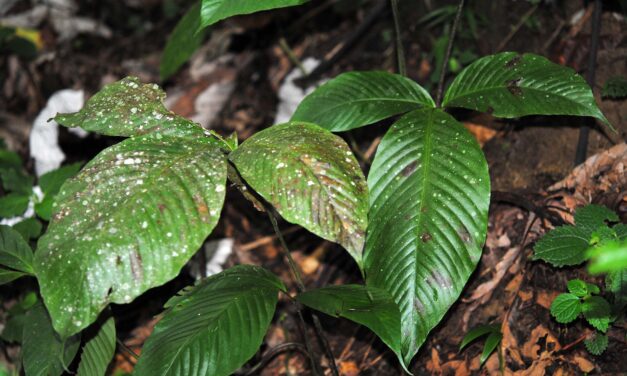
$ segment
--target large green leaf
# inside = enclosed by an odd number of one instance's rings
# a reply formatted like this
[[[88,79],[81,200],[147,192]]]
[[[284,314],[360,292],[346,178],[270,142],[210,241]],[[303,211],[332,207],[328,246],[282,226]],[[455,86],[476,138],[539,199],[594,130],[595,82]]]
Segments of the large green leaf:
[[[402,346],[404,361],[408,363],[424,341],[428,333],[441,319],[449,308],[457,299],[480,258],[486,234],[490,187],[487,163],[477,142],[463,126],[443,111],[434,109],[423,109],[406,114],[392,126],[382,140],[372,165],[368,179],[370,194],[369,226],[365,254],[366,278],[368,285],[385,289],[392,294],[400,309],[402,317]]]
[[[127,137],[140,135],[159,130],[163,132],[167,131],[187,134],[202,133],[201,129],[193,123],[168,111],[163,104],[165,93],[155,84],[142,84],[137,77],[128,77],[106,86],[91,98],[79,112],[68,114],[59,114],[53,119],[60,124],[69,127],[80,127],[86,130],[106,135]]]
[[[351,72],[342,74],[321,86],[305,98],[297,109],[291,120],[311,122],[331,131],[344,131],[370,124],[397,114],[404,113],[422,107],[435,107],[433,100],[423,88],[413,81],[403,76],[386,72],[370,71],[372,72]]]
[[[162,80],[166,79],[176,72],[190,57],[202,43],[205,33],[201,31],[196,33],[200,25],[200,2],[196,2],[187,12],[178,23],[168,39],[164,49],[160,64],[160,76]]]
[[[28,274],[33,274],[33,253],[29,245],[19,232],[9,226],[4,225],[0,225],[0,265]]]
[[[50,312],[55,329],[64,336],[73,334],[92,323],[104,307],[111,302],[127,303],[146,290],[174,278],[182,267],[197,250],[216,225],[224,199],[226,174],[226,160],[216,140],[206,137],[172,137],[158,132],[128,139],[103,151],[95,158],[75,177],[66,182],[57,196],[52,220],[46,234],[40,238],[35,256],[35,268],[44,300]]]
[[[200,28],[204,28],[219,21],[233,16],[253,13],[261,11],[303,4],[309,0],[306,0],[222,0],[201,0]]]
[[[77,374],[80,376],[104,376],[109,364],[113,358],[116,347],[116,334],[115,323],[113,317],[109,317],[104,323],[99,323],[97,330],[94,336],[88,340],[83,349]]]
[[[551,62],[545,58],[534,54],[520,54],[513,52],[505,52],[481,58],[462,71],[455,79],[446,92],[443,103],[443,107],[461,107],[489,113],[497,117],[512,118],[528,115],[573,115],[594,117],[609,125],[608,121],[597,106],[592,92],[585,80],[571,69]]]
[[[166,304],[166,311],[144,346],[134,374],[140,376],[164,376],[177,375],[184,376],[205,375],[210,376],[229,375],[254,355],[261,343],[274,313],[279,291],[285,291],[285,286],[277,277],[262,268],[249,265],[239,265],[206,279],[196,286],[182,291],[181,295],[173,298]]]
[[[591,204],[577,209],[574,216],[575,223],[576,227],[584,231],[587,235],[589,237],[601,227],[607,227],[607,222],[618,222],[620,219],[616,213],[604,206]]]
[[[79,334],[63,340],[55,333],[51,324],[50,318],[43,304],[39,301],[30,311],[26,313],[22,337],[22,360],[26,376],[57,376],[62,374],[64,370],[69,366],[77,352],[80,344],[80,339]]]
[[[401,328],[400,313],[398,307],[388,292],[381,289],[359,285],[342,285],[340,286],[330,286],[302,293],[297,296],[297,300],[309,307],[333,316],[346,318],[357,323],[364,325],[378,335],[384,343],[394,351],[402,362],[401,345]]]
[[[230,158],[246,182],[266,200],[272,204],[287,221],[301,225],[310,231],[328,240],[336,242],[346,248],[360,266],[362,265],[362,254],[367,224],[368,189],[362,172],[354,156],[347,145],[341,138],[314,124],[298,122],[292,122],[274,126],[257,133],[243,143],[240,147],[230,154]]]

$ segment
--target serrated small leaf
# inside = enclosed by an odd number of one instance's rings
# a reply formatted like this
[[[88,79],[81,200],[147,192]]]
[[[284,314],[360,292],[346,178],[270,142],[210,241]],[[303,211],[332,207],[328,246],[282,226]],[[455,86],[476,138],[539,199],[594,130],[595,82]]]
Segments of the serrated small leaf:
[[[582,304],[579,297],[573,294],[568,293],[564,293],[557,296],[551,305],[550,310],[552,316],[555,317],[556,321],[560,323],[569,323],[573,321],[578,317],[582,310]]]
[[[588,291],[592,294],[599,294],[600,292],[600,290],[598,286],[594,284],[588,283],[586,283],[586,287]]]
[[[584,344],[586,348],[591,354],[596,355],[600,355],[607,349],[609,340],[608,336],[600,333],[596,333],[590,338],[584,340]]]
[[[13,225],[13,229],[20,233],[24,239],[24,240],[29,241],[29,240],[38,238],[41,233],[43,227],[41,222],[35,218],[31,217],[23,220]]]
[[[369,226],[365,250],[366,279],[367,285],[385,289],[393,295],[402,315],[402,345],[404,362],[408,364],[426,338],[430,330],[435,327],[458,297],[480,258],[486,234],[490,188],[487,162],[477,142],[463,126],[448,114],[438,109],[423,109],[408,113],[396,122],[383,138],[379,146],[368,177],[370,192]]]
[[[28,274],[34,274],[33,263],[33,253],[30,247],[19,232],[9,226],[4,225],[0,225],[0,265]]]
[[[584,230],[578,228],[573,226],[562,226],[556,228],[549,232],[537,242],[534,248],[533,260],[542,260],[558,267],[582,264],[586,259],[586,252],[589,246],[589,238]]]
[[[30,198],[28,194],[18,193],[10,193],[10,194],[0,197],[0,218],[8,218],[20,215],[24,213],[27,209]]]
[[[224,201],[226,177],[226,159],[215,140],[208,137],[174,137],[155,132],[125,140],[103,151],[95,158],[75,177],[66,182],[57,196],[57,206],[47,232],[40,238],[35,258],[35,267],[43,298],[49,310],[56,330],[64,336],[68,336],[88,326],[109,303],[127,303],[148,289],[162,284],[175,277],[215,227]]]
[[[249,265],[239,265],[207,278],[194,287],[185,289],[181,295],[168,302],[168,308],[143,347],[142,354],[135,368],[134,376],[162,376],[229,375],[243,364],[257,352],[272,318],[278,298],[278,291],[285,291],[285,286],[277,277],[260,267]]]
[[[165,93],[155,84],[142,84],[137,77],[128,77],[114,83],[107,85],[87,101],[85,105],[79,112],[67,114],[59,114],[53,119],[65,127],[79,127],[85,130],[106,135],[128,137],[142,135],[154,131],[183,133],[188,134],[202,134],[202,130],[193,123],[168,111],[163,104]]]
[[[459,351],[463,350],[466,346],[478,338],[485,335],[492,333],[500,333],[500,325],[480,325],[475,327],[467,332],[463,338],[461,344],[460,342]]]
[[[617,238],[620,240],[626,240],[627,242],[627,224],[620,223],[615,225],[612,228],[616,234]]]
[[[219,21],[233,16],[253,13],[261,11],[298,5],[306,3],[309,0],[267,0],[261,1],[239,0],[201,0],[200,28],[202,29]]]
[[[23,341],[22,346],[22,357],[23,365],[26,376],[57,376],[62,374],[64,370],[69,366],[77,352],[80,344],[80,336],[76,335],[64,340],[60,339],[58,335],[54,332],[48,313],[43,305],[40,301],[26,314],[26,318],[22,336]]]
[[[402,364],[406,367],[402,359],[401,346],[401,330],[400,313],[396,304],[391,296],[387,291],[361,285],[342,285],[340,286],[330,286],[308,291],[300,294],[296,297],[302,304],[332,316],[345,318],[365,326],[374,332],[398,357]]]
[[[597,296],[593,296],[584,300],[581,309],[587,321],[595,328],[603,332],[606,332],[609,326],[609,320],[611,313],[611,308],[608,302],[604,298]]]
[[[601,227],[607,227],[607,222],[619,222],[619,217],[615,212],[601,205],[592,205],[592,204],[577,209],[574,216],[575,222],[575,226],[583,230],[587,234],[591,235]]]
[[[579,297],[583,297],[589,294],[587,283],[579,279],[575,279],[573,280],[568,280],[567,285],[569,292]]]
[[[98,323],[98,327],[94,336],[88,339],[82,350],[81,358],[77,374],[79,376],[104,376],[111,361],[115,353],[116,345],[116,332],[115,323],[113,317],[109,317],[104,323]]]
[[[480,359],[481,364],[483,364],[495,350],[503,337],[502,333],[500,332],[493,332],[488,336],[484,345],[482,353]]]
[[[173,74],[187,61],[203,42],[204,36],[204,31],[195,32],[200,28],[200,2],[196,2],[179,21],[170,35],[163,50],[160,65],[160,77],[163,81],[168,78]]]
[[[292,117],[292,121],[304,121],[317,124],[326,129],[335,132],[348,130],[374,123],[394,115],[400,114],[423,107],[435,107],[433,100],[423,88],[412,80],[400,75],[379,71],[367,71],[363,72],[350,72],[341,74],[318,88],[303,100]]]
[[[268,202],[273,205],[285,220],[302,226],[313,233],[325,239],[336,242],[344,247],[361,267],[367,220],[368,191],[365,179],[357,161],[346,143],[341,138],[314,124],[294,122],[276,125],[255,134],[230,154],[230,158],[245,181]]]
[[[605,282],[607,290],[611,292],[614,296],[614,311],[620,312],[627,304],[627,268],[623,268],[623,269],[608,273],[605,278]]]
[[[611,126],[596,104],[592,91],[583,78],[571,69],[554,63],[541,56],[530,54],[520,54],[513,52],[505,52],[486,56],[475,61],[458,75],[447,90],[443,102],[443,107],[461,107],[483,112],[487,112],[497,117],[512,118],[528,115],[570,115],[595,117],[607,125]]]

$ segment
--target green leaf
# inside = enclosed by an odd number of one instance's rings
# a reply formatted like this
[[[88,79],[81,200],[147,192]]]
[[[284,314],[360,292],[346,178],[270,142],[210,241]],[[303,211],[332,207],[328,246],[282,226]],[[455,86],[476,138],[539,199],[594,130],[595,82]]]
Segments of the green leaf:
[[[605,83],[601,91],[601,95],[603,98],[620,99],[627,98],[627,77],[619,76],[613,76],[608,79]]]
[[[611,210],[603,206],[597,205],[587,205],[576,210],[574,218],[576,227],[580,228],[587,234],[591,235],[601,227],[607,227],[607,222],[618,222],[619,220],[618,215]]]
[[[591,338],[584,340],[584,344],[586,348],[591,354],[596,355],[600,355],[607,349],[608,345],[608,341],[609,339],[607,335],[602,334],[594,332],[596,333]]]
[[[0,268],[0,285],[3,285],[11,282],[17,279],[29,275],[27,274],[22,272],[11,270],[4,269]]]
[[[627,240],[627,224],[620,223],[615,225],[612,228],[616,234],[617,238],[620,240]]]
[[[10,308],[7,312],[7,319],[2,332],[0,336],[4,341],[12,343],[21,343],[22,339],[23,329],[26,323],[26,315],[28,312],[38,301],[37,295],[33,292],[29,292],[24,297],[24,298]]]
[[[30,198],[29,194],[15,193],[11,193],[0,198],[0,218],[8,218],[20,215],[24,213],[27,209]]]
[[[42,219],[46,221],[50,221],[52,214],[54,202],[55,195],[47,195],[39,202],[35,203],[34,208],[36,214]]]
[[[627,241],[610,241],[589,249],[586,254],[591,260],[587,270],[592,274],[596,274],[612,272],[616,272],[627,269]]]
[[[482,352],[480,360],[481,364],[485,362],[494,351],[503,337],[502,333],[498,332],[492,332],[487,338]]]
[[[558,267],[582,264],[586,259],[586,251],[589,246],[588,242],[589,238],[584,230],[573,226],[562,226],[554,229],[548,233],[537,242],[534,248],[533,260],[542,260]]]
[[[106,135],[127,137],[142,135],[150,132],[157,131],[184,134],[202,133],[202,129],[193,123],[168,111],[163,104],[165,93],[155,84],[142,84],[137,77],[127,77],[117,82],[107,85],[90,99],[79,112],[68,114],[59,114],[53,119],[65,127],[80,127],[85,130]]]
[[[587,321],[595,328],[603,332],[606,332],[609,326],[609,317],[611,313],[611,308],[608,302],[604,298],[597,296],[593,296],[584,300],[581,309]]]
[[[241,0],[201,0],[200,30],[219,21],[233,16],[253,13],[261,11],[303,4],[309,0],[265,0],[261,1]]]
[[[35,218],[28,218],[19,222],[12,226],[14,230],[20,233],[24,239],[24,240],[28,241],[32,239],[36,239],[41,233],[42,229],[42,225],[40,221]]]
[[[572,280],[568,280],[567,285],[569,292],[577,296],[578,297],[583,297],[588,295],[589,293],[588,288],[588,284],[585,282],[579,279],[576,279]]]
[[[475,327],[466,333],[462,340],[460,344],[460,351],[464,349],[470,343],[482,336],[493,333],[500,333],[500,325],[480,325]]]
[[[362,266],[362,256],[367,220],[368,191],[365,179],[357,161],[346,143],[339,137],[313,124],[294,122],[276,125],[255,134],[230,154],[230,158],[245,181],[266,200],[273,205],[285,220],[302,226],[322,238],[339,243],[350,253],[360,267]]]
[[[22,169],[22,161],[18,154],[14,152],[4,149],[0,149],[0,168],[5,169]]]
[[[611,127],[607,119],[596,105],[592,91],[583,78],[571,69],[551,62],[545,58],[534,54],[520,54],[513,52],[504,52],[481,58],[462,71],[455,79],[446,92],[443,103],[443,107],[461,107],[483,112],[487,112],[497,117],[512,118],[528,115],[570,115],[594,117]]]
[[[422,107],[435,107],[433,100],[425,90],[415,82],[400,75],[379,71],[351,72],[341,74],[318,88],[303,100],[292,117],[292,121],[304,121],[317,124],[330,131],[344,131],[356,128],[379,121],[394,115],[401,114]]]
[[[40,177],[38,183],[42,191],[46,195],[56,195],[59,191],[62,185],[70,178],[75,176],[80,170],[83,163],[81,161],[76,163],[70,164],[44,174]]]
[[[589,292],[589,293],[594,294],[600,294],[600,290],[598,286],[594,284],[588,283],[586,283],[586,287]]]
[[[196,33],[200,26],[200,2],[196,2],[180,20],[170,35],[164,49],[160,64],[160,77],[163,81],[168,78],[173,74],[187,61],[203,42],[204,36],[204,32],[201,31]]]
[[[551,315],[555,317],[556,321],[560,323],[569,323],[575,320],[582,311],[582,304],[579,297],[573,294],[567,293],[558,295],[552,303],[550,309]]]
[[[77,375],[81,376],[104,376],[109,365],[115,353],[116,345],[116,334],[115,323],[113,317],[109,317],[104,323],[99,323],[97,330],[94,336],[87,341],[83,349]]]
[[[28,274],[34,274],[33,265],[33,253],[30,247],[19,232],[9,226],[4,225],[0,225],[0,265]]]
[[[199,285],[184,290],[165,305],[167,309],[144,346],[134,374],[138,376],[146,376],[159,375],[163,376],[178,375],[184,376],[203,375],[229,375],[243,364],[257,352],[272,318],[278,298],[278,291],[285,291],[285,286],[277,277],[260,267],[249,265],[239,265],[203,280]]]
[[[24,173],[21,169],[13,168],[0,168],[0,179],[2,182],[4,189],[8,192],[14,192],[28,195],[32,190],[33,178]]]
[[[400,313],[397,305],[387,291],[380,289],[359,285],[344,285],[340,286],[331,286],[305,292],[298,295],[297,300],[307,306],[332,316],[345,318],[365,326],[371,330],[391,349],[395,352],[404,367],[401,351],[401,330]]]
[[[607,290],[611,292],[614,296],[614,310],[620,312],[627,304],[627,268],[626,268],[613,272],[608,273],[605,278],[605,282]]]
[[[80,344],[80,337],[77,335],[65,340],[60,339],[54,331],[50,321],[50,318],[43,304],[40,302],[33,307],[26,315],[26,319],[23,333],[22,358],[24,369],[26,376],[54,376],[61,375],[65,369],[69,366],[77,352]]]
[[[434,109],[423,109],[406,114],[392,126],[382,140],[372,165],[368,179],[370,194],[369,226],[365,252],[366,280],[368,285],[385,289],[392,294],[401,311],[403,357],[407,365],[424,341],[428,333],[442,318],[451,305],[456,301],[480,258],[486,235],[490,188],[487,162],[477,142],[463,126],[443,111]]]
[[[84,328],[94,321],[102,309],[110,303],[127,303],[148,289],[162,284],[177,276],[182,267],[197,250],[216,225],[224,201],[226,172],[226,161],[217,141],[207,137],[176,137],[155,133],[132,138],[104,150],[95,158],[74,178],[66,181],[57,197],[57,205],[47,232],[40,238],[35,258],[35,267],[42,295],[49,310],[56,330],[64,336],[68,336]]]

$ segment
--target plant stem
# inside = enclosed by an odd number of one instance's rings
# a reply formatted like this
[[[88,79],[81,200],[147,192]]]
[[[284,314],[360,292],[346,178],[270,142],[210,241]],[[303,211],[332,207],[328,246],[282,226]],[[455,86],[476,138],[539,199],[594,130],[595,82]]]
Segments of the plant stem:
[[[264,205],[269,218],[275,232],[281,244],[281,248],[287,260],[287,261],[297,285],[298,292],[305,292],[306,290],[300,270],[295,262],[278,226],[277,219],[273,209],[267,205]],[[314,327],[317,336],[329,361],[331,372],[333,376],[339,376],[339,371],[335,362],[335,359],[328,342],[324,334],[319,318],[315,313],[311,312],[311,315],[314,323]],[[302,313],[300,309],[298,312],[302,319]]]
[[[464,0],[460,0],[457,9],[455,18],[449,35],[449,39],[446,51],[444,61],[443,59],[437,90],[436,101],[437,107],[441,107],[444,84],[447,69],[452,51],[453,44],[455,36],[459,21],[461,17],[461,13],[464,4]]]
[[[251,368],[246,374],[246,376],[252,375],[259,371],[263,367],[269,363],[273,358],[280,354],[284,352],[299,352],[304,355],[311,359],[311,355],[305,347],[299,343],[289,342],[278,345],[267,352],[263,357],[260,362]]]
[[[391,2],[395,32],[396,48],[396,55],[399,75],[407,76],[405,61],[405,57],[400,26],[399,14],[398,9],[398,0],[390,0]]]
[[[116,341],[118,345],[119,345],[121,349],[136,360],[140,359],[139,358],[139,356],[131,349],[123,343],[120,339],[116,337]]]
[[[587,71],[586,78],[591,89],[594,88],[595,79],[596,63],[599,40],[601,22],[602,4],[602,0],[595,0],[594,7],[594,11],[592,21],[592,31]],[[579,165],[585,161],[587,154],[589,130],[588,125],[585,125],[580,128],[575,157],[575,165]]]

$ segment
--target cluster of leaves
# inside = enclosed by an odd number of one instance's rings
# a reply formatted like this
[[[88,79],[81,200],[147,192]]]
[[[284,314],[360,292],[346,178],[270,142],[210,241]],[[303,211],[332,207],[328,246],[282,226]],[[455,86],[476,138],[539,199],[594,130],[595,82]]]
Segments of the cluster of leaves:
[[[595,355],[601,354],[607,346],[608,338],[605,334],[609,327],[627,304],[627,268],[624,263],[620,265],[620,259],[625,259],[623,242],[627,239],[627,225],[619,223],[612,226],[608,226],[619,221],[618,215],[603,206],[589,205],[577,210],[575,214],[575,224],[558,227],[548,233],[536,244],[534,258],[545,261],[557,267],[581,265],[593,256],[596,262],[590,266],[593,272],[608,271],[605,278],[606,290],[613,295],[613,305],[600,295],[601,291],[598,286],[579,279],[570,280],[567,285],[569,293],[560,294],[552,303],[550,312],[559,323],[570,323],[582,315],[591,326],[601,333],[595,332],[591,338],[585,341],[586,348]]]
[[[78,351],[81,333],[88,339],[83,349],[83,358],[90,348],[98,354],[89,363],[99,367],[108,361],[116,330],[107,308],[110,303],[126,304],[147,290],[173,279],[215,228],[224,202],[228,178],[249,198],[252,191],[287,220],[345,248],[360,268],[365,285],[328,286],[298,294],[295,299],[316,310],[368,326],[393,350],[405,370],[431,330],[456,300],[480,258],[486,234],[490,187],[487,163],[474,137],[444,108],[461,107],[508,119],[532,114],[593,116],[607,123],[584,80],[572,71],[535,55],[509,52],[485,57],[465,68],[449,87],[440,107],[420,85],[404,77],[384,72],[353,72],[342,74],[314,91],[301,103],[290,122],[269,127],[238,145],[236,136],[225,139],[169,111],[163,105],[164,94],[156,85],[140,83],[136,78],[127,78],[102,88],[78,113],[58,115],[55,120],[64,126],[77,127],[100,134],[127,138],[101,152],[74,177],[58,188],[50,223],[27,264],[38,280],[43,304],[32,305],[25,315],[40,315],[39,327],[23,333],[23,346],[36,329],[50,334],[48,346],[34,341],[58,362],[22,356],[26,370],[35,362],[52,374]],[[285,285],[262,267],[242,265],[224,271],[180,292],[166,304],[164,314],[146,343],[134,373],[141,375],[230,374],[256,353],[274,313],[279,293],[286,293]],[[354,129],[400,114],[381,141],[367,178],[345,141],[333,133]],[[253,2],[201,0],[199,20],[185,21],[202,28],[228,16],[301,3],[297,0]]]
[[[503,337],[503,335],[500,329],[500,325],[492,324],[494,325],[481,325],[474,328],[467,332],[460,345],[460,351],[474,341],[482,337],[486,337],[486,338],[480,359],[482,365],[496,349]],[[503,360],[502,355],[499,351],[499,361],[502,368],[503,364]]]

